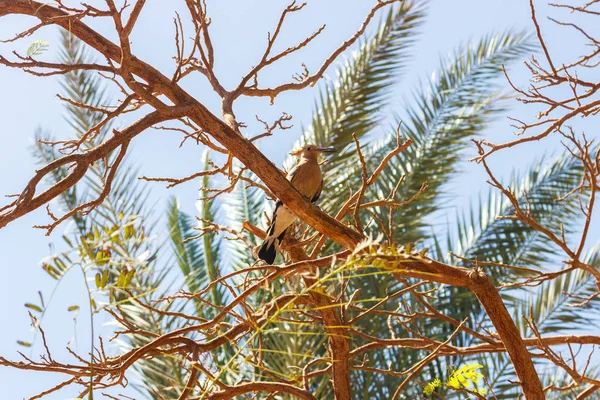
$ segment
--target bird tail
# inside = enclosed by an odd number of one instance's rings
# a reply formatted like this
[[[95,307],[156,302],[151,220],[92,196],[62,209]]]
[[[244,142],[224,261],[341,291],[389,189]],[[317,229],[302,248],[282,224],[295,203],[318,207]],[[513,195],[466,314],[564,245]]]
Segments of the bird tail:
[[[259,248],[258,253],[258,257],[270,265],[274,262],[276,257],[279,246],[285,234],[285,230],[277,237],[271,236],[267,236]],[[268,233],[272,233],[270,228]]]

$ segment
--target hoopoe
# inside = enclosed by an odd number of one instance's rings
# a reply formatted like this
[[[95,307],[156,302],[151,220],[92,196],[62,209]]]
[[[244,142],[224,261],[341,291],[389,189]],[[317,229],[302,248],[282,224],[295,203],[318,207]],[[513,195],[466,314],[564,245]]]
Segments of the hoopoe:
[[[317,200],[321,193],[323,185],[323,178],[319,163],[319,156],[323,153],[332,153],[337,150],[331,147],[327,148],[322,148],[312,144],[308,144],[301,148],[293,151],[289,153],[300,158],[297,164],[287,175],[287,179],[305,196],[313,202]],[[283,204],[281,200],[277,200],[275,208],[271,220],[271,224],[267,231],[267,235],[259,249],[258,253],[258,257],[269,264],[274,263],[279,246],[285,234],[286,230],[297,218],[288,207]]]

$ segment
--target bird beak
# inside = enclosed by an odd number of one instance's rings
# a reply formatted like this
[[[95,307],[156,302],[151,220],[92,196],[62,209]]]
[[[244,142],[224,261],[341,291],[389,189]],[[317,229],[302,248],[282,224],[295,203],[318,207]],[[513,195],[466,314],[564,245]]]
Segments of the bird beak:
[[[325,148],[320,148],[317,150],[323,153],[333,153],[337,152],[336,148],[332,147],[329,147]]]

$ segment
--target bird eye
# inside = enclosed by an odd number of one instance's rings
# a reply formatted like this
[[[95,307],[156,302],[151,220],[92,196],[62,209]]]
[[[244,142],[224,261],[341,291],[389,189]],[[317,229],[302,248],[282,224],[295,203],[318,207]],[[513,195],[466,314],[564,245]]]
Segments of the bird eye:
[[[313,148],[309,147],[308,146],[307,151],[312,151],[312,149]]]

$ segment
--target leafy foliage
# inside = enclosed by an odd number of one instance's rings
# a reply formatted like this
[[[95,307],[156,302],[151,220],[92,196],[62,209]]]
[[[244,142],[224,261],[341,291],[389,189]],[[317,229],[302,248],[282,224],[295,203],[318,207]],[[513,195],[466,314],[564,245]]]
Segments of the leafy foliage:
[[[252,186],[245,182],[239,181],[233,192],[225,195],[220,200],[226,215],[224,219],[227,225],[237,230],[241,230],[243,221],[247,221],[256,226],[261,226],[266,229],[263,223],[263,213],[271,214],[271,209],[265,207],[266,197],[264,192],[256,187]],[[230,269],[235,270],[251,266],[255,262],[255,258],[248,246],[244,243],[237,241],[227,241],[225,248],[228,259],[228,264]],[[244,172],[244,176],[251,181],[257,182],[258,180],[254,174],[249,172]],[[258,245],[260,241],[256,238],[250,237],[247,239],[254,245]]]
[[[486,389],[478,389],[477,387],[484,376],[484,375],[477,371],[483,367],[481,364],[470,364],[463,366],[457,370],[452,372],[445,386],[455,389],[459,389],[464,388],[482,395],[488,394]]]
[[[461,152],[468,138],[480,134],[492,118],[503,110],[498,104],[503,98],[496,80],[502,72],[500,65],[516,59],[520,55],[531,49],[528,35],[522,34],[505,33],[486,37],[476,44],[468,45],[457,52],[452,60],[442,60],[439,70],[434,76],[440,76],[430,83],[428,88],[417,91],[414,97],[416,106],[407,109],[408,120],[402,124],[402,134],[413,140],[414,144],[393,159],[382,173],[374,188],[365,197],[366,201],[383,197],[390,193],[397,193],[393,200],[406,201],[416,193],[425,181],[428,185],[427,189],[412,202],[395,213],[375,209],[373,218],[380,222],[371,228],[372,235],[390,226],[394,231],[386,233],[391,241],[403,243],[420,240],[427,237],[428,228],[427,217],[440,210],[440,198],[445,184],[457,170]],[[409,356],[405,350],[387,349],[370,355],[374,367],[404,370],[421,357],[417,351]],[[395,280],[385,273],[365,277],[358,282],[362,298],[382,298],[390,294]],[[365,375],[369,380],[357,382],[364,388],[369,388],[369,396],[382,399],[398,385],[398,379],[390,376]],[[453,309],[452,316],[460,320],[468,315],[477,316],[476,300],[468,292],[459,303],[464,305]],[[395,132],[382,142],[367,149],[370,159],[376,164],[395,144]],[[441,338],[450,334],[452,327],[434,320],[423,321],[422,329]],[[378,323],[372,319],[360,327],[375,336],[379,326],[387,324],[383,317]],[[444,311],[444,299],[457,301],[455,288],[448,288],[448,298],[443,290],[439,292],[439,307]],[[412,306],[416,312],[423,307],[416,298]],[[400,328],[396,335],[404,337],[408,333]],[[360,177],[360,171],[355,167],[353,171],[356,177]],[[435,367],[440,372],[443,366],[439,364]],[[395,190],[396,185],[401,181],[401,185]],[[469,307],[474,307],[473,314]]]
[[[181,211],[176,198],[171,198],[168,208],[168,223],[172,248],[186,285],[188,292],[197,293],[218,276],[216,266],[219,262],[219,250],[221,242],[213,231],[203,232],[200,242],[192,239],[198,236],[196,227],[205,228],[206,221],[214,221],[213,202],[200,200],[197,205],[200,215],[198,223],[194,223],[193,218]],[[211,293],[212,304],[224,304],[226,296],[222,289],[213,286]],[[195,298],[196,314],[206,318],[211,317],[214,311],[204,306],[199,300]],[[204,177],[203,188],[208,187],[208,177]],[[208,154],[205,161],[205,169],[208,165]]]
[[[27,53],[27,57],[38,56],[40,55],[47,50],[49,46],[49,42],[45,40],[36,40],[31,44],[27,50],[26,55]]]
[[[456,232],[449,234],[448,247],[454,254],[472,260],[478,259],[512,266],[542,269],[546,267],[546,263],[558,255],[558,250],[548,238],[523,223],[508,218],[514,212],[509,201],[495,191],[489,191],[487,204],[482,204],[482,200],[470,207],[470,214],[461,216],[456,223]],[[557,233],[562,226],[568,233],[572,229],[577,211],[577,200],[572,197],[560,202],[554,200],[563,196],[580,181],[584,168],[578,160],[566,153],[561,155],[549,163],[535,162],[533,168],[523,177],[515,176],[509,186],[513,189],[519,202],[525,206],[527,202],[533,216],[541,223]],[[487,318],[479,303],[470,292],[461,288],[448,287],[438,292],[436,308],[457,318],[463,318],[467,315],[471,315],[472,327],[482,324],[490,329],[486,322]],[[511,282],[517,277],[525,274],[520,270],[492,267],[488,269],[491,276],[500,281]],[[471,335],[459,336],[460,345],[470,344]],[[457,262],[455,257],[441,257],[448,262]],[[506,301],[513,301],[515,294],[505,296]],[[451,237],[455,237],[459,240],[455,244]],[[465,267],[470,265],[458,259]]]
[[[575,322],[583,320],[592,321],[596,318],[599,300],[597,297],[590,297],[596,292],[597,287],[587,272],[580,270],[565,274],[550,282],[542,284],[539,288],[524,298],[513,298],[512,302],[516,321],[523,337],[533,337],[532,333],[526,319],[530,319],[542,335],[552,333],[575,334],[578,329]],[[496,357],[477,358],[482,362],[486,364],[489,371],[493,371],[490,375],[490,385],[498,395],[498,399],[516,399],[521,395],[509,378],[514,372],[512,364],[506,355],[500,354]],[[569,381],[569,377],[556,375],[556,367],[539,365],[540,370],[545,369],[545,373],[541,376],[542,380],[559,385]],[[583,261],[595,268],[600,267],[600,243],[590,250]],[[578,388],[562,394],[566,397],[554,393],[551,398],[573,398],[573,394],[582,389]],[[577,306],[576,297],[585,298],[591,298],[590,302],[582,306]],[[590,367],[587,372],[589,376],[598,376],[598,370]]]
[[[489,192],[487,205],[472,206],[471,210],[479,210],[478,214],[471,214],[469,220],[464,216],[458,220],[456,236],[460,241],[452,247],[456,254],[472,259],[488,260],[506,264],[542,268],[548,259],[558,254],[556,246],[547,238],[523,223],[505,218],[513,213],[512,207],[507,200],[494,191]],[[516,176],[510,185],[521,205],[530,209],[533,217],[553,232],[558,233],[562,226],[567,234],[573,229],[578,208],[576,197],[571,197],[559,202],[555,200],[564,196],[579,182],[583,173],[583,164],[566,152],[547,164],[543,160],[533,163],[534,167],[523,177]]]

